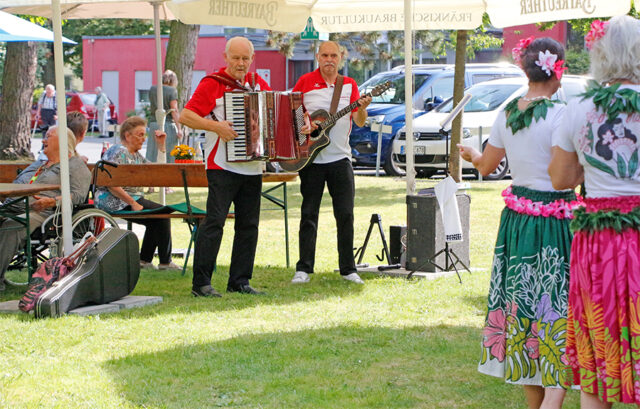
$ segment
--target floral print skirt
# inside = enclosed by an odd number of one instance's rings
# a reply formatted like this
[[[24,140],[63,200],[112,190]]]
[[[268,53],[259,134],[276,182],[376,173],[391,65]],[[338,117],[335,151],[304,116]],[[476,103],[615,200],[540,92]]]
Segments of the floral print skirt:
[[[584,392],[597,395],[604,402],[640,403],[640,195],[623,198],[609,198],[585,199],[586,209],[576,213],[576,219],[572,225],[577,228],[572,246],[571,279],[569,298],[569,326],[567,338],[567,354],[571,369],[569,377],[574,384],[579,384]]]
[[[567,363],[565,355],[565,344],[567,325],[567,303],[569,284],[569,258],[572,236],[569,225],[571,219],[560,216],[543,217],[517,212],[506,207],[502,213],[493,262],[488,301],[488,312],[483,331],[481,360],[478,369],[482,373],[502,378],[508,383],[549,387],[566,387]],[[574,192],[542,192],[516,186],[512,190],[517,196],[546,204],[562,200],[569,202],[576,200]]]

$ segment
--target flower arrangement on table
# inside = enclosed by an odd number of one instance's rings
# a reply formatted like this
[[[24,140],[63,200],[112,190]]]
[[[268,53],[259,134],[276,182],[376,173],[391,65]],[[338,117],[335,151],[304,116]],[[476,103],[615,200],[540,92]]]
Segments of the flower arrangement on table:
[[[187,145],[181,144],[175,146],[170,153],[175,159],[175,163],[195,163],[194,159],[195,153],[195,149]]]

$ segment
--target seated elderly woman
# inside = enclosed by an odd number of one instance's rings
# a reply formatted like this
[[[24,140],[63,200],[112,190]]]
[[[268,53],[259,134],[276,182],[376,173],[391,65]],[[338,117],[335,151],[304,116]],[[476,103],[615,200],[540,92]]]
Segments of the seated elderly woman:
[[[36,183],[47,184],[60,184],[60,154],[58,132],[58,126],[49,128],[42,141],[43,151],[47,159],[39,160],[33,163],[20,173],[13,183],[24,184]],[[76,140],[72,131],[67,129],[71,201],[75,205],[83,203],[87,196],[91,178],[91,173],[82,159],[74,155]],[[13,257],[24,245],[26,238],[25,228],[17,228],[10,230],[0,230],[0,290],[4,289],[4,274]],[[46,218],[52,214],[60,202],[61,190],[51,190],[31,197],[29,203],[30,231],[32,232],[40,226]],[[11,210],[17,215],[24,214],[24,201],[16,201]],[[0,220],[0,227],[8,228],[21,226],[18,222],[10,219]],[[5,201],[5,206],[13,199],[8,197]]]
[[[140,252],[140,267],[165,270],[180,270],[179,266],[171,262],[171,225],[169,219],[131,219],[132,222],[144,225],[146,228]],[[120,131],[121,143],[114,145],[103,154],[102,159],[121,164],[137,164],[148,163],[147,159],[139,152],[146,138],[146,121],[139,117],[135,116],[129,118],[122,123]],[[127,211],[135,211],[158,208],[163,206],[144,198],[142,189],[138,187],[98,187],[95,199],[97,207],[108,212]],[[160,147],[164,146],[166,134],[157,130],[155,134],[156,141]],[[157,267],[151,263],[157,247],[160,262]]]

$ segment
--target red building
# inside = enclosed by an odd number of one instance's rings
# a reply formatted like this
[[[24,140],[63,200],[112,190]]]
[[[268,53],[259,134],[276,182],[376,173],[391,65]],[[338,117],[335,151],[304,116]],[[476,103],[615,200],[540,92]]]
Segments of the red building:
[[[128,112],[141,109],[144,104],[148,102],[148,88],[156,83],[155,40],[153,36],[137,36],[95,37],[83,37],[83,78],[85,90],[92,90],[97,86],[101,86],[117,107],[119,118],[125,119]],[[225,65],[222,55],[226,41],[225,35],[201,35],[198,40],[191,92],[193,92],[201,78]],[[274,90],[285,90],[285,75],[289,71],[290,85],[293,74],[293,61],[289,61],[291,70],[286,70],[285,64],[287,60],[278,51],[257,48],[251,69],[261,74]],[[168,40],[168,36],[162,36],[163,68]]]
[[[554,39],[561,43],[561,44],[566,47],[568,31],[566,22],[559,22],[552,27],[550,30],[540,31],[535,24],[510,27],[503,28],[503,36],[504,40],[503,47],[503,55],[511,57],[511,51],[517,44],[520,40],[532,36],[536,38],[545,37],[549,37]]]

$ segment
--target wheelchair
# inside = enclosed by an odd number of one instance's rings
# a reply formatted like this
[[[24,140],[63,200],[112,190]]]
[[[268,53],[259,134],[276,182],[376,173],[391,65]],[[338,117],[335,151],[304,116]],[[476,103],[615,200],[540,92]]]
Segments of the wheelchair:
[[[62,235],[62,215],[57,211],[44,221],[42,225],[31,234],[31,264],[32,272],[36,270],[39,264],[53,257],[60,257],[63,253],[64,245]],[[72,241],[74,246],[82,240],[86,233],[90,232],[96,237],[106,228],[119,228],[115,219],[106,212],[95,207],[90,201],[89,194],[85,203],[73,207],[71,227],[72,231]],[[4,283],[14,286],[20,286],[27,285],[30,275],[26,249],[23,249],[14,256],[5,274]],[[112,166],[114,165],[108,162],[98,161],[92,173],[92,179],[90,191],[90,197],[94,196],[98,171],[109,171],[103,168],[105,164]]]

